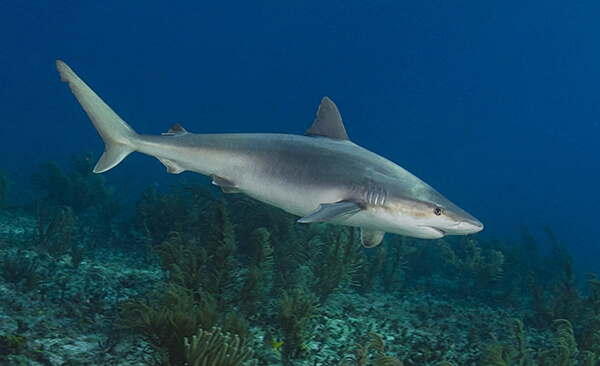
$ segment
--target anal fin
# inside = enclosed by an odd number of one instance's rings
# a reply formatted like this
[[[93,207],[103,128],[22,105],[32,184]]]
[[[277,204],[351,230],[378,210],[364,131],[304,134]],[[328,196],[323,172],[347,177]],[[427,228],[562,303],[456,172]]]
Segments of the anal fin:
[[[361,206],[354,202],[348,201],[338,201],[340,202],[325,204],[321,204],[317,210],[305,216],[298,220],[299,223],[308,223],[321,222],[329,220],[340,216],[357,212],[361,210]]]
[[[361,241],[363,245],[367,248],[372,248],[380,244],[386,232],[370,229],[361,228]]]
[[[159,158],[158,159],[161,163],[167,167],[167,172],[173,174],[178,174],[185,171],[186,169],[180,166],[175,162],[171,160],[167,159]]]

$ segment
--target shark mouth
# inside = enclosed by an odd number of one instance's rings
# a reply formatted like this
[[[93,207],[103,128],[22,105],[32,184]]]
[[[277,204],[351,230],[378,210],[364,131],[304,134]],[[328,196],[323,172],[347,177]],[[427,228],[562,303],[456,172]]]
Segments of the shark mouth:
[[[446,234],[447,233],[443,230],[436,227],[428,226],[421,226],[419,227],[430,229],[433,231],[437,232],[440,236],[440,237],[444,237]]]
[[[443,230],[435,227],[429,227],[432,229],[438,232],[439,233],[441,234],[439,235],[445,236],[446,234],[447,233]]]

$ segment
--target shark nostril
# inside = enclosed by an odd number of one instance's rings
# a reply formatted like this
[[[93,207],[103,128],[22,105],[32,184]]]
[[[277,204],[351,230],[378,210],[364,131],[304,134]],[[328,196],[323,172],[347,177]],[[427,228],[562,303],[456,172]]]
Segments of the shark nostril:
[[[471,233],[475,233],[480,231],[483,229],[483,225],[481,222],[477,221],[461,221],[457,226],[458,229],[467,230]]]

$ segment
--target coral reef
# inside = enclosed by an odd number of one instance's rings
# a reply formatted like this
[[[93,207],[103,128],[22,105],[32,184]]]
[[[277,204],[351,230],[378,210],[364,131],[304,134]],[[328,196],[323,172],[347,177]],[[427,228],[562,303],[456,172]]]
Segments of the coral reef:
[[[324,224],[298,225],[295,217],[244,196],[222,194],[202,184],[180,183],[166,194],[148,188],[135,205],[135,217],[114,216],[119,207],[105,182],[90,174],[93,158],[73,156],[68,174],[53,163],[45,163],[31,179],[39,192],[35,206],[29,206],[29,212],[1,211],[0,260],[0,342],[4,345],[0,363],[58,364],[277,365],[483,365],[596,365],[600,354],[600,281],[592,275],[584,288],[580,285],[576,265],[565,245],[546,227],[542,246],[525,226],[519,243],[472,236],[423,241],[390,235],[374,250],[361,247],[358,229]],[[269,341],[282,347],[280,354],[264,343]]]

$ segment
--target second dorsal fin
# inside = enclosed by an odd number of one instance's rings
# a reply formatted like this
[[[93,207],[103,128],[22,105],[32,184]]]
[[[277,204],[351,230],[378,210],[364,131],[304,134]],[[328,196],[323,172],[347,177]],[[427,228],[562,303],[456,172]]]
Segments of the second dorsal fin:
[[[325,96],[322,100],[317,112],[317,116],[311,128],[306,131],[304,135],[311,136],[320,136],[343,140],[349,140],[349,138],[344,127],[341,116],[337,107],[334,102]]]
[[[169,131],[166,133],[161,134],[164,136],[180,136],[188,133],[180,124],[176,123],[168,130]]]

